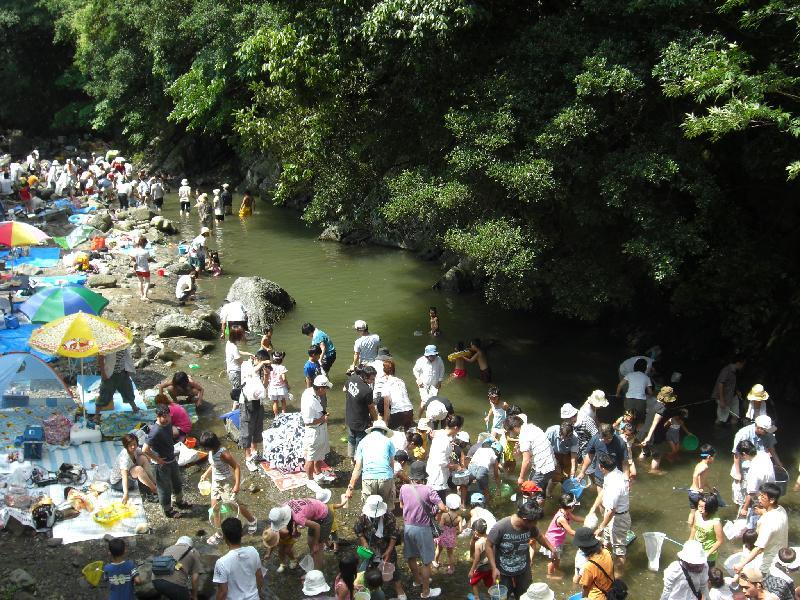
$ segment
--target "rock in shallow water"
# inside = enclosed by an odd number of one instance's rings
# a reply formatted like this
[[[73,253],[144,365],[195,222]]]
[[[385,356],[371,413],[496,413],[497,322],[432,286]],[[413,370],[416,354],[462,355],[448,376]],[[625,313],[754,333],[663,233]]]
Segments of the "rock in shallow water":
[[[264,330],[267,325],[272,326],[285,316],[285,312],[292,309],[296,301],[279,285],[269,280],[257,277],[241,277],[236,279],[229,290],[226,300],[233,301],[238,300],[244,305],[248,318],[248,326],[251,331],[260,332]]]
[[[215,339],[217,332],[209,323],[193,317],[181,314],[168,314],[158,320],[155,325],[155,334],[162,338],[183,337],[196,338],[200,340],[211,340]]]
[[[117,286],[117,278],[112,275],[92,275],[87,280],[87,286],[91,288],[112,288]]]

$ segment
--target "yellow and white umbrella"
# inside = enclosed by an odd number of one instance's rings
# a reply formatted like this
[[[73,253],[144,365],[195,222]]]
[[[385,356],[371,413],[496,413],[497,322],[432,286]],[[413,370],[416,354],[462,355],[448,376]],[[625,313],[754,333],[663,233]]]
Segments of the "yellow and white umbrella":
[[[128,347],[132,341],[132,334],[131,330],[116,322],[87,313],[79,312],[57,319],[35,330],[31,336],[29,344],[32,348],[48,354],[81,359],[81,376],[83,373],[83,359],[94,355],[111,353]],[[81,386],[81,406],[84,407],[83,386]]]

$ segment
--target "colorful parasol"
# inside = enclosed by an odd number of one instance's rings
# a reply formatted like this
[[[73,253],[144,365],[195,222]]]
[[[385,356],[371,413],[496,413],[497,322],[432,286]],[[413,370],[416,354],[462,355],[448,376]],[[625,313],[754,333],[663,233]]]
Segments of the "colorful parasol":
[[[4,221],[0,223],[0,244],[11,247],[36,245],[51,237],[39,229],[26,223],[17,221]]]
[[[30,346],[45,353],[73,358],[83,358],[99,354],[105,354],[122,349],[130,345],[132,340],[132,332],[127,328],[115,322],[90,314],[79,312],[62,317],[35,330],[29,341]]]
[[[83,372],[83,359],[94,355],[111,353],[128,347],[132,341],[132,332],[127,328],[115,322],[90,314],[79,312],[62,317],[35,330],[28,341],[31,347],[49,354],[81,359],[81,376]],[[81,406],[86,420],[83,386],[81,386]]]
[[[38,292],[27,300],[19,307],[20,311],[27,315],[31,322],[38,323],[47,323],[71,314],[81,312],[93,315],[99,315],[109,302],[105,297],[83,286],[77,285],[65,285],[48,287]]]

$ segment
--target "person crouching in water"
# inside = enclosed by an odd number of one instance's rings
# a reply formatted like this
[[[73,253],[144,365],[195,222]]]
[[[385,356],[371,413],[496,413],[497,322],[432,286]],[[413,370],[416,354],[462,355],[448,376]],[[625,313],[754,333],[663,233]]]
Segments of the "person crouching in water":
[[[211,478],[211,504],[214,526],[219,529],[221,520],[218,505],[222,502],[236,503],[236,494],[240,491],[241,477],[241,470],[239,464],[229,451],[223,446],[215,433],[211,432],[203,432],[199,440],[200,447],[208,452],[208,461],[210,465],[201,477],[201,481]],[[244,503],[238,503],[239,511],[247,520],[247,533],[253,535],[257,530],[257,520]],[[221,534],[218,530],[206,542],[211,545],[219,545],[223,539]]]

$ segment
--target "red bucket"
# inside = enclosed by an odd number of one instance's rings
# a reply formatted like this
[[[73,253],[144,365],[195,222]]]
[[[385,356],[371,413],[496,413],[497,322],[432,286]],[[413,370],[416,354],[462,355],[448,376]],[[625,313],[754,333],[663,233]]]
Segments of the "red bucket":
[[[157,271],[158,276],[162,276],[161,277],[165,276],[166,271],[165,270],[164,268],[159,268]]]

